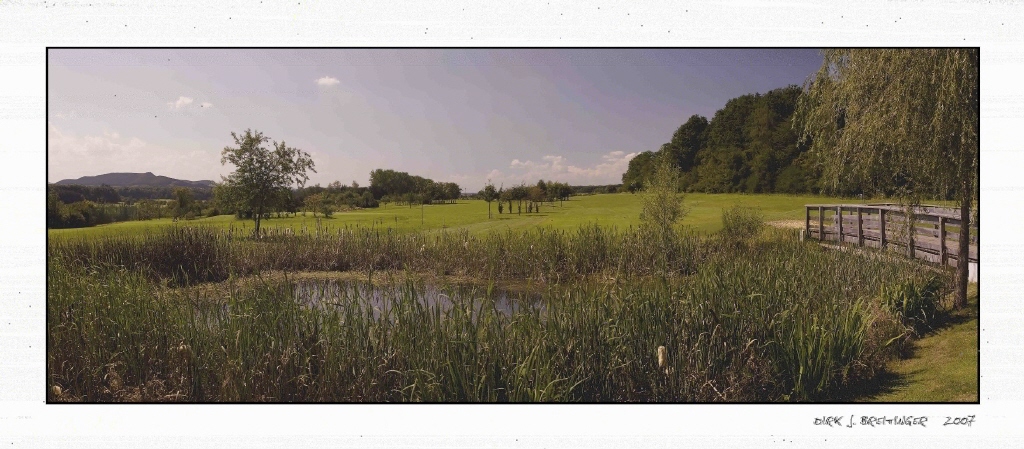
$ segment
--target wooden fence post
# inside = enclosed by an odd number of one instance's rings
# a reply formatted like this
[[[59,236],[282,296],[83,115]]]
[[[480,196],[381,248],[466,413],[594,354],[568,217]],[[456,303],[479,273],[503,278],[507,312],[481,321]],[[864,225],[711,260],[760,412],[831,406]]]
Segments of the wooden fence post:
[[[941,266],[945,267],[947,263],[946,235],[945,217],[939,216],[939,229],[940,251],[940,260]]]
[[[886,230],[885,213],[885,209],[878,207],[879,214],[879,218],[880,240],[880,248],[885,250],[886,246]]]
[[[915,258],[915,237],[917,230],[915,219],[913,212],[909,213],[905,213],[908,240],[907,244],[908,246],[908,254],[911,259]]]
[[[810,229],[810,208],[809,206],[805,206],[805,232],[809,237]]]
[[[823,206],[818,206],[818,218],[819,238],[820,242],[824,240],[824,228],[823,224],[824,214],[824,210]]]
[[[837,212],[836,216],[838,236],[838,242],[841,247],[843,243],[843,232],[842,211],[843,208],[840,204],[837,208]]]
[[[857,241],[858,246],[863,246],[863,224],[862,207],[858,206],[857,209]]]

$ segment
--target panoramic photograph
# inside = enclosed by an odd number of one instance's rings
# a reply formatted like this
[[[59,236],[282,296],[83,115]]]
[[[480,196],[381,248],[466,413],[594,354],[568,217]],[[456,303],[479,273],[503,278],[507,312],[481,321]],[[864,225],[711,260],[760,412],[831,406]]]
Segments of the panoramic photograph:
[[[48,48],[46,58],[46,398],[48,403],[535,403],[979,403],[979,48],[823,48],[275,49]]]

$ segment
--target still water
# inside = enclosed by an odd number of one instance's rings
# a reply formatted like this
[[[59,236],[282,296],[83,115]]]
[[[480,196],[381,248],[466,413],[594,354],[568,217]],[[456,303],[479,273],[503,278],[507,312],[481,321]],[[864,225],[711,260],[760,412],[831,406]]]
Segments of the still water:
[[[376,285],[365,282],[333,280],[304,280],[293,283],[293,296],[303,306],[314,308],[333,308],[358,307],[374,310],[374,317],[379,317],[380,313],[394,308],[403,301],[413,301],[427,309],[439,308],[442,313],[448,313],[457,305],[465,310],[469,310],[475,316],[482,310],[491,309],[506,316],[522,312],[543,311],[544,307],[540,299],[540,294],[521,291],[513,291],[477,285],[453,284],[443,286],[427,283],[402,282],[384,285]]]

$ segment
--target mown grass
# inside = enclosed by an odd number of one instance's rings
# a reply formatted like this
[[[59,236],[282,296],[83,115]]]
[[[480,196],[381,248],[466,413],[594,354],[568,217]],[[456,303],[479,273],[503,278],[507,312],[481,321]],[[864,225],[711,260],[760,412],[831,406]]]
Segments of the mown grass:
[[[296,232],[313,229],[318,226],[332,230],[359,227],[389,228],[400,233],[464,229],[477,236],[493,231],[522,230],[537,227],[571,231],[582,225],[592,224],[623,229],[639,224],[640,203],[636,194],[620,193],[572,197],[569,201],[541,205],[540,213],[528,214],[498,214],[496,202],[491,204],[492,219],[488,219],[486,202],[479,200],[461,200],[454,204],[443,204],[409,208],[392,204],[384,207],[335,213],[331,218],[314,218],[312,213],[283,218],[272,218],[263,222],[261,226],[271,228],[288,228]],[[691,210],[681,223],[697,232],[712,233],[721,229],[721,212],[735,206],[758,208],[766,221],[783,220],[802,220],[805,212],[804,204],[833,202],[852,203],[868,201],[814,196],[783,195],[713,194],[694,194],[685,195],[684,204]],[[89,228],[48,230],[48,235],[53,239],[81,239],[153,233],[170,226],[204,225],[227,229],[252,230],[252,220],[239,220],[231,216],[218,216],[175,223],[170,219],[116,223]]]
[[[967,308],[943,314],[935,324],[936,328],[929,331],[907,348],[908,356],[892,362],[888,367],[884,382],[880,382],[875,391],[858,399],[873,402],[975,402],[979,400],[978,371],[979,344],[978,339],[978,295],[977,284],[971,284]]]
[[[682,231],[663,249],[641,228],[612,229],[593,225],[567,230],[544,228],[473,235],[467,230],[407,234],[376,228],[326,230],[298,236],[277,232],[257,241],[210,228],[173,227],[155,234],[77,241],[52,241],[48,249],[48,399],[54,401],[572,401],[828,401],[840,390],[872,380],[913,336],[915,324],[883,294],[883,287],[910,285],[913,298],[932,298],[921,287],[935,284],[916,262],[896,257],[876,257],[832,251],[796,239],[793,231],[746,231],[724,238]],[[527,279],[547,285],[540,302],[510,315],[496,312],[485,293],[451,296],[458,306],[444,309],[418,301],[418,286],[393,278],[387,306],[377,308],[356,293],[337,294],[330,307],[303,307],[288,279],[261,277],[269,272],[322,271],[404,272],[467,276],[485,280]],[[226,281],[222,290],[178,287],[208,281]],[[938,285],[948,286],[949,276],[940,274]],[[256,281],[239,282],[242,274]]]

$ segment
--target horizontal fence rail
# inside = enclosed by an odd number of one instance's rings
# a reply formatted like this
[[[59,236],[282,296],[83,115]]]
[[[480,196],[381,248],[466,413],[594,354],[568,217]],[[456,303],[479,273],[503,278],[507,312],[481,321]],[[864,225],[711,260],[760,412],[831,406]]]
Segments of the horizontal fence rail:
[[[911,215],[908,219],[908,209],[894,204],[811,204],[805,206],[805,234],[808,238],[847,244],[905,251],[909,256],[944,265],[956,266],[960,259],[959,248],[959,235],[962,222],[959,209],[930,206],[918,206],[909,211]],[[972,223],[969,229],[969,253],[967,259],[969,263],[978,263],[978,223]]]

